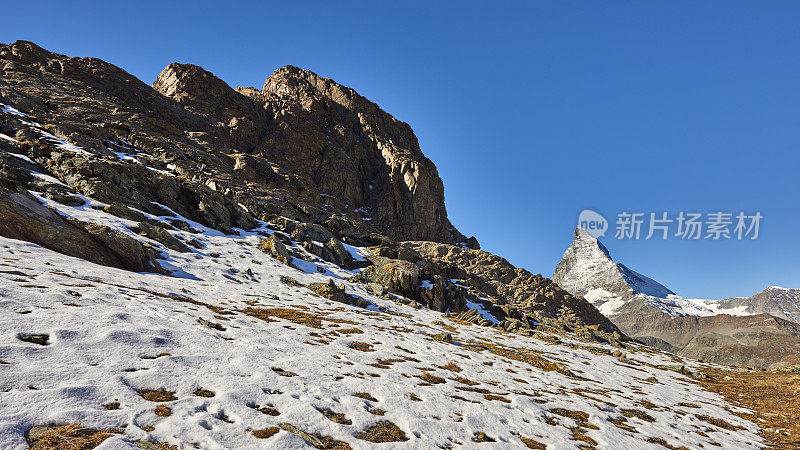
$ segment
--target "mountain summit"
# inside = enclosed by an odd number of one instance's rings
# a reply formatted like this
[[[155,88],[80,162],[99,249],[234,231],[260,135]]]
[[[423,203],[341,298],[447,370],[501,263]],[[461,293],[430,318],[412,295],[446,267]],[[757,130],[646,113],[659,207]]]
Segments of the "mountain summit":
[[[794,322],[800,320],[800,290],[771,287],[750,297],[739,297],[720,300],[683,298],[651,278],[644,276],[613,260],[607,248],[581,227],[574,231],[574,240],[554,270],[553,281],[574,295],[582,296],[596,307],[626,334],[642,342],[688,357],[730,365],[778,367],[800,362],[800,325]]]
[[[608,250],[601,242],[579,226],[574,233],[574,239],[555,268],[553,280],[562,287],[574,295],[583,296],[598,307],[605,315],[611,314],[625,302],[640,294],[653,297],[664,298],[674,295],[672,291],[652,279],[634,271],[612,259]]]

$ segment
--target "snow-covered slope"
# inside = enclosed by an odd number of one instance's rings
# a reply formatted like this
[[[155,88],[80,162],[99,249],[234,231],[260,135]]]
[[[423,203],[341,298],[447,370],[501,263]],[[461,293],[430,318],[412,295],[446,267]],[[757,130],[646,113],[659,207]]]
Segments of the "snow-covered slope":
[[[447,319],[441,313],[413,308],[371,296],[364,286],[344,280],[351,273],[329,264],[295,260],[296,270],[257,250],[258,232],[227,235],[190,223],[200,233],[170,232],[181,239],[196,239],[202,248],[184,254],[159,246],[163,265],[180,276],[126,272],[55,253],[30,243],[0,237],[0,448],[26,448],[24,433],[32,426],[76,422],[88,427],[122,430],[101,447],[126,448],[134,441],[156,440],[189,448],[305,448],[307,443],[296,430],[331,438],[358,449],[372,445],[377,423],[393,432],[392,448],[471,447],[488,438],[481,448],[521,447],[536,440],[553,448],[575,448],[589,441],[601,448],[661,448],[654,437],[676,446],[739,448],[755,448],[760,439],[755,425],[732,414],[741,411],[716,394],[707,392],[684,375],[656,367],[674,363],[671,357],[634,345],[613,357],[614,347],[541,334],[532,338]],[[332,280],[369,302],[367,309],[330,301],[311,292],[303,284]],[[71,208],[51,202],[60,212],[124,230],[125,221],[90,207]],[[147,389],[175,393],[158,403],[145,400]],[[732,431],[702,421],[709,416],[743,428]],[[262,441],[252,431],[282,426],[281,431]],[[171,408],[168,416],[154,413],[160,403]],[[451,332],[452,342],[433,338]],[[47,335],[36,344],[29,335]]]

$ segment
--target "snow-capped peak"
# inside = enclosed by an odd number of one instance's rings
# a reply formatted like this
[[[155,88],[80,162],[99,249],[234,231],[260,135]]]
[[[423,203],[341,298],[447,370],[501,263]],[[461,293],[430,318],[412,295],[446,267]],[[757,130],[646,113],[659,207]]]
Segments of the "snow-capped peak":
[[[622,306],[626,301],[639,294],[650,297],[665,298],[675,295],[672,291],[649,277],[643,275],[612,259],[609,251],[601,242],[582,228],[577,228],[574,233],[574,240],[563,256],[556,268],[553,278],[560,286],[575,295],[581,295],[599,307],[607,303],[606,308],[601,308],[601,312],[610,313]],[[615,306],[609,311],[611,305]]]

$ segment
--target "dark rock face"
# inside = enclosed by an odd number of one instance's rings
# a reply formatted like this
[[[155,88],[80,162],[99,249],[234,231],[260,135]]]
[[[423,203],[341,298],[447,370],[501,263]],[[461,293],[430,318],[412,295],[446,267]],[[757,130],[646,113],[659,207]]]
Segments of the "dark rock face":
[[[166,273],[156,260],[157,255],[155,251],[136,240],[113,229],[72,219],[66,219],[44,206],[28,192],[22,189],[13,190],[0,186],[0,235],[36,243],[50,249],[99,264],[135,271],[151,271]]]
[[[185,244],[173,236],[165,229],[156,225],[151,225],[145,222],[140,222],[135,230],[140,234],[158,242],[159,242],[168,248],[177,251],[186,253],[191,252],[191,249]]]
[[[591,304],[582,298],[574,296],[549,279],[514,266],[503,258],[484,251],[467,249],[451,245],[428,242],[405,242],[403,246],[418,253],[426,260],[456,268],[462,274],[461,278],[469,279],[470,286],[493,300],[493,303],[500,305],[508,312],[508,317],[517,318],[522,313],[531,316],[535,321],[570,330],[582,329],[588,327],[607,333],[617,332],[617,327]]]
[[[191,64],[170,64],[150,87],[121,69],[94,58],[72,58],[47,51],[27,41],[0,46],[0,100],[35,118],[47,131],[88,151],[90,155],[69,153],[59,148],[35,148],[46,170],[92,198],[108,203],[119,202],[159,215],[157,203],[208,226],[230,233],[235,228],[251,229],[254,217],[266,220],[277,215],[314,223],[323,223],[338,215],[358,222],[356,234],[365,235],[376,231],[396,239],[420,239],[459,244],[467,240],[447,220],[442,182],[433,163],[423,155],[411,128],[352,90],[306,70],[286,66],[268,77],[263,89],[239,88],[237,92],[211,73]],[[21,141],[35,141],[36,133],[10,122],[2,126]],[[118,160],[114,152],[133,155],[139,163]]]
[[[7,237],[33,242],[56,251],[91,261],[102,265],[122,267],[122,263],[115,254],[92,238],[88,233],[67,222],[55,212],[45,207],[30,194],[23,190],[16,191],[0,187],[0,234]]]
[[[371,218],[379,229],[390,229],[387,236],[400,240],[417,239],[451,243],[464,240],[449,223],[444,205],[444,188],[434,164],[422,154],[416,136],[407,124],[399,121],[351,89],[305,70],[288,65],[271,75],[260,92],[240,91],[273,105],[280,105],[261,142],[253,153],[294,168],[294,172],[313,181],[323,193],[330,193],[346,204],[364,208],[364,216]]]

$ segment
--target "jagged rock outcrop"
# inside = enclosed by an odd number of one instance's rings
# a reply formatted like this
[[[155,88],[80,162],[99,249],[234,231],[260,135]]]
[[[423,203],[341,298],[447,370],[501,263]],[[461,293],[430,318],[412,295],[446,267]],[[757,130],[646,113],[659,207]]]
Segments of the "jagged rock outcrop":
[[[433,163],[423,155],[412,129],[354,91],[315,73],[287,65],[266,78],[263,88],[231,88],[212,73],[191,64],[170,63],[150,87],[115,66],[90,58],[73,58],[48,52],[27,41],[0,46],[0,104],[4,104],[0,130],[3,149],[27,157],[40,173],[64,183],[41,186],[41,178],[34,177],[20,184],[58,202],[82,204],[86,197],[105,203],[102,210],[129,222],[119,236],[96,224],[78,227],[109,249],[110,264],[132,266],[115,251],[139,240],[130,231],[176,252],[191,252],[192,238],[172,236],[175,228],[196,234],[199,224],[232,235],[264,223],[276,233],[264,232],[259,248],[290,266],[299,259],[330,262],[345,270],[364,268],[357,277],[380,295],[398,295],[418,306],[456,314],[480,309],[481,319],[465,316],[468,321],[488,322],[507,331],[543,326],[609,341],[621,338],[615,327],[587,302],[564,291],[548,279],[515,267],[500,257],[479,251],[477,239],[465,237],[450,224],[445,208],[443,184]],[[345,244],[375,247],[368,261],[354,259]],[[157,266],[150,247],[141,252],[132,247],[128,253],[147,256]],[[328,286],[325,295],[340,296],[333,286]]]
[[[263,140],[252,153],[294,168],[296,173],[313,180],[324,194],[333,194],[341,202],[362,210],[363,217],[369,218],[381,229],[388,229],[387,235],[398,240],[415,239],[448,242],[460,241],[464,239],[449,223],[444,205],[444,188],[435,166],[422,154],[416,137],[408,124],[399,121],[353,90],[306,70],[287,65],[268,77],[262,90],[256,93],[252,90],[239,91],[270,104],[270,99],[280,106],[266,132]]]
[[[168,274],[157,261],[157,251],[133,238],[111,228],[85,222],[72,218],[64,217],[43,205],[25,189],[29,183],[33,183],[33,178],[21,168],[27,164],[17,158],[0,154],[0,235],[7,237],[28,241],[65,254],[78,257],[98,264],[135,271],[149,271]]]
[[[413,250],[429,261],[459,269],[469,281],[470,285],[507,311],[517,310],[531,316],[539,322],[554,322],[569,328],[583,328],[589,326],[607,333],[614,333],[618,329],[593,306],[582,298],[574,296],[557,285],[552,280],[516,267],[503,258],[484,251],[467,249],[451,245],[417,241],[403,243],[404,247]],[[510,311],[509,316],[514,317],[515,313]]]
[[[395,242],[387,240],[369,250],[372,265],[361,272],[354,280],[370,283],[379,287],[372,289],[377,295],[389,291],[413,300],[432,309],[451,312],[455,319],[483,325],[493,325],[508,331],[530,330],[535,327],[544,327],[555,330],[577,332],[588,339],[618,343],[624,337],[613,324],[582,298],[573,296],[548,279],[513,266],[507,260],[487,252],[446,244],[422,241]]]
[[[173,236],[165,229],[157,225],[152,225],[145,222],[141,222],[135,227],[134,231],[148,238],[158,242],[170,249],[185,253],[191,252],[191,249],[185,244]]]
[[[278,215],[321,225],[337,215],[351,221],[352,238],[377,232],[396,239],[422,239],[453,243],[468,241],[447,220],[442,182],[432,162],[423,155],[412,129],[352,90],[306,70],[286,66],[268,77],[263,89],[233,89],[211,73],[191,64],[170,64],[150,87],[121,69],[94,58],[72,58],[47,51],[30,42],[20,41],[0,47],[0,103],[11,105],[36,120],[45,131],[87,152],[70,152],[57,145],[41,145],[41,133],[10,118],[0,125],[0,131],[32,146],[26,152],[50,172],[88,196],[107,203],[119,202],[156,215],[166,214],[160,204],[188,218],[228,233],[253,227],[255,218],[267,220]]]
[[[260,239],[258,248],[262,251],[272,256],[287,265],[294,267],[291,256],[287,248],[280,240],[277,235],[273,235],[266,239]]]

